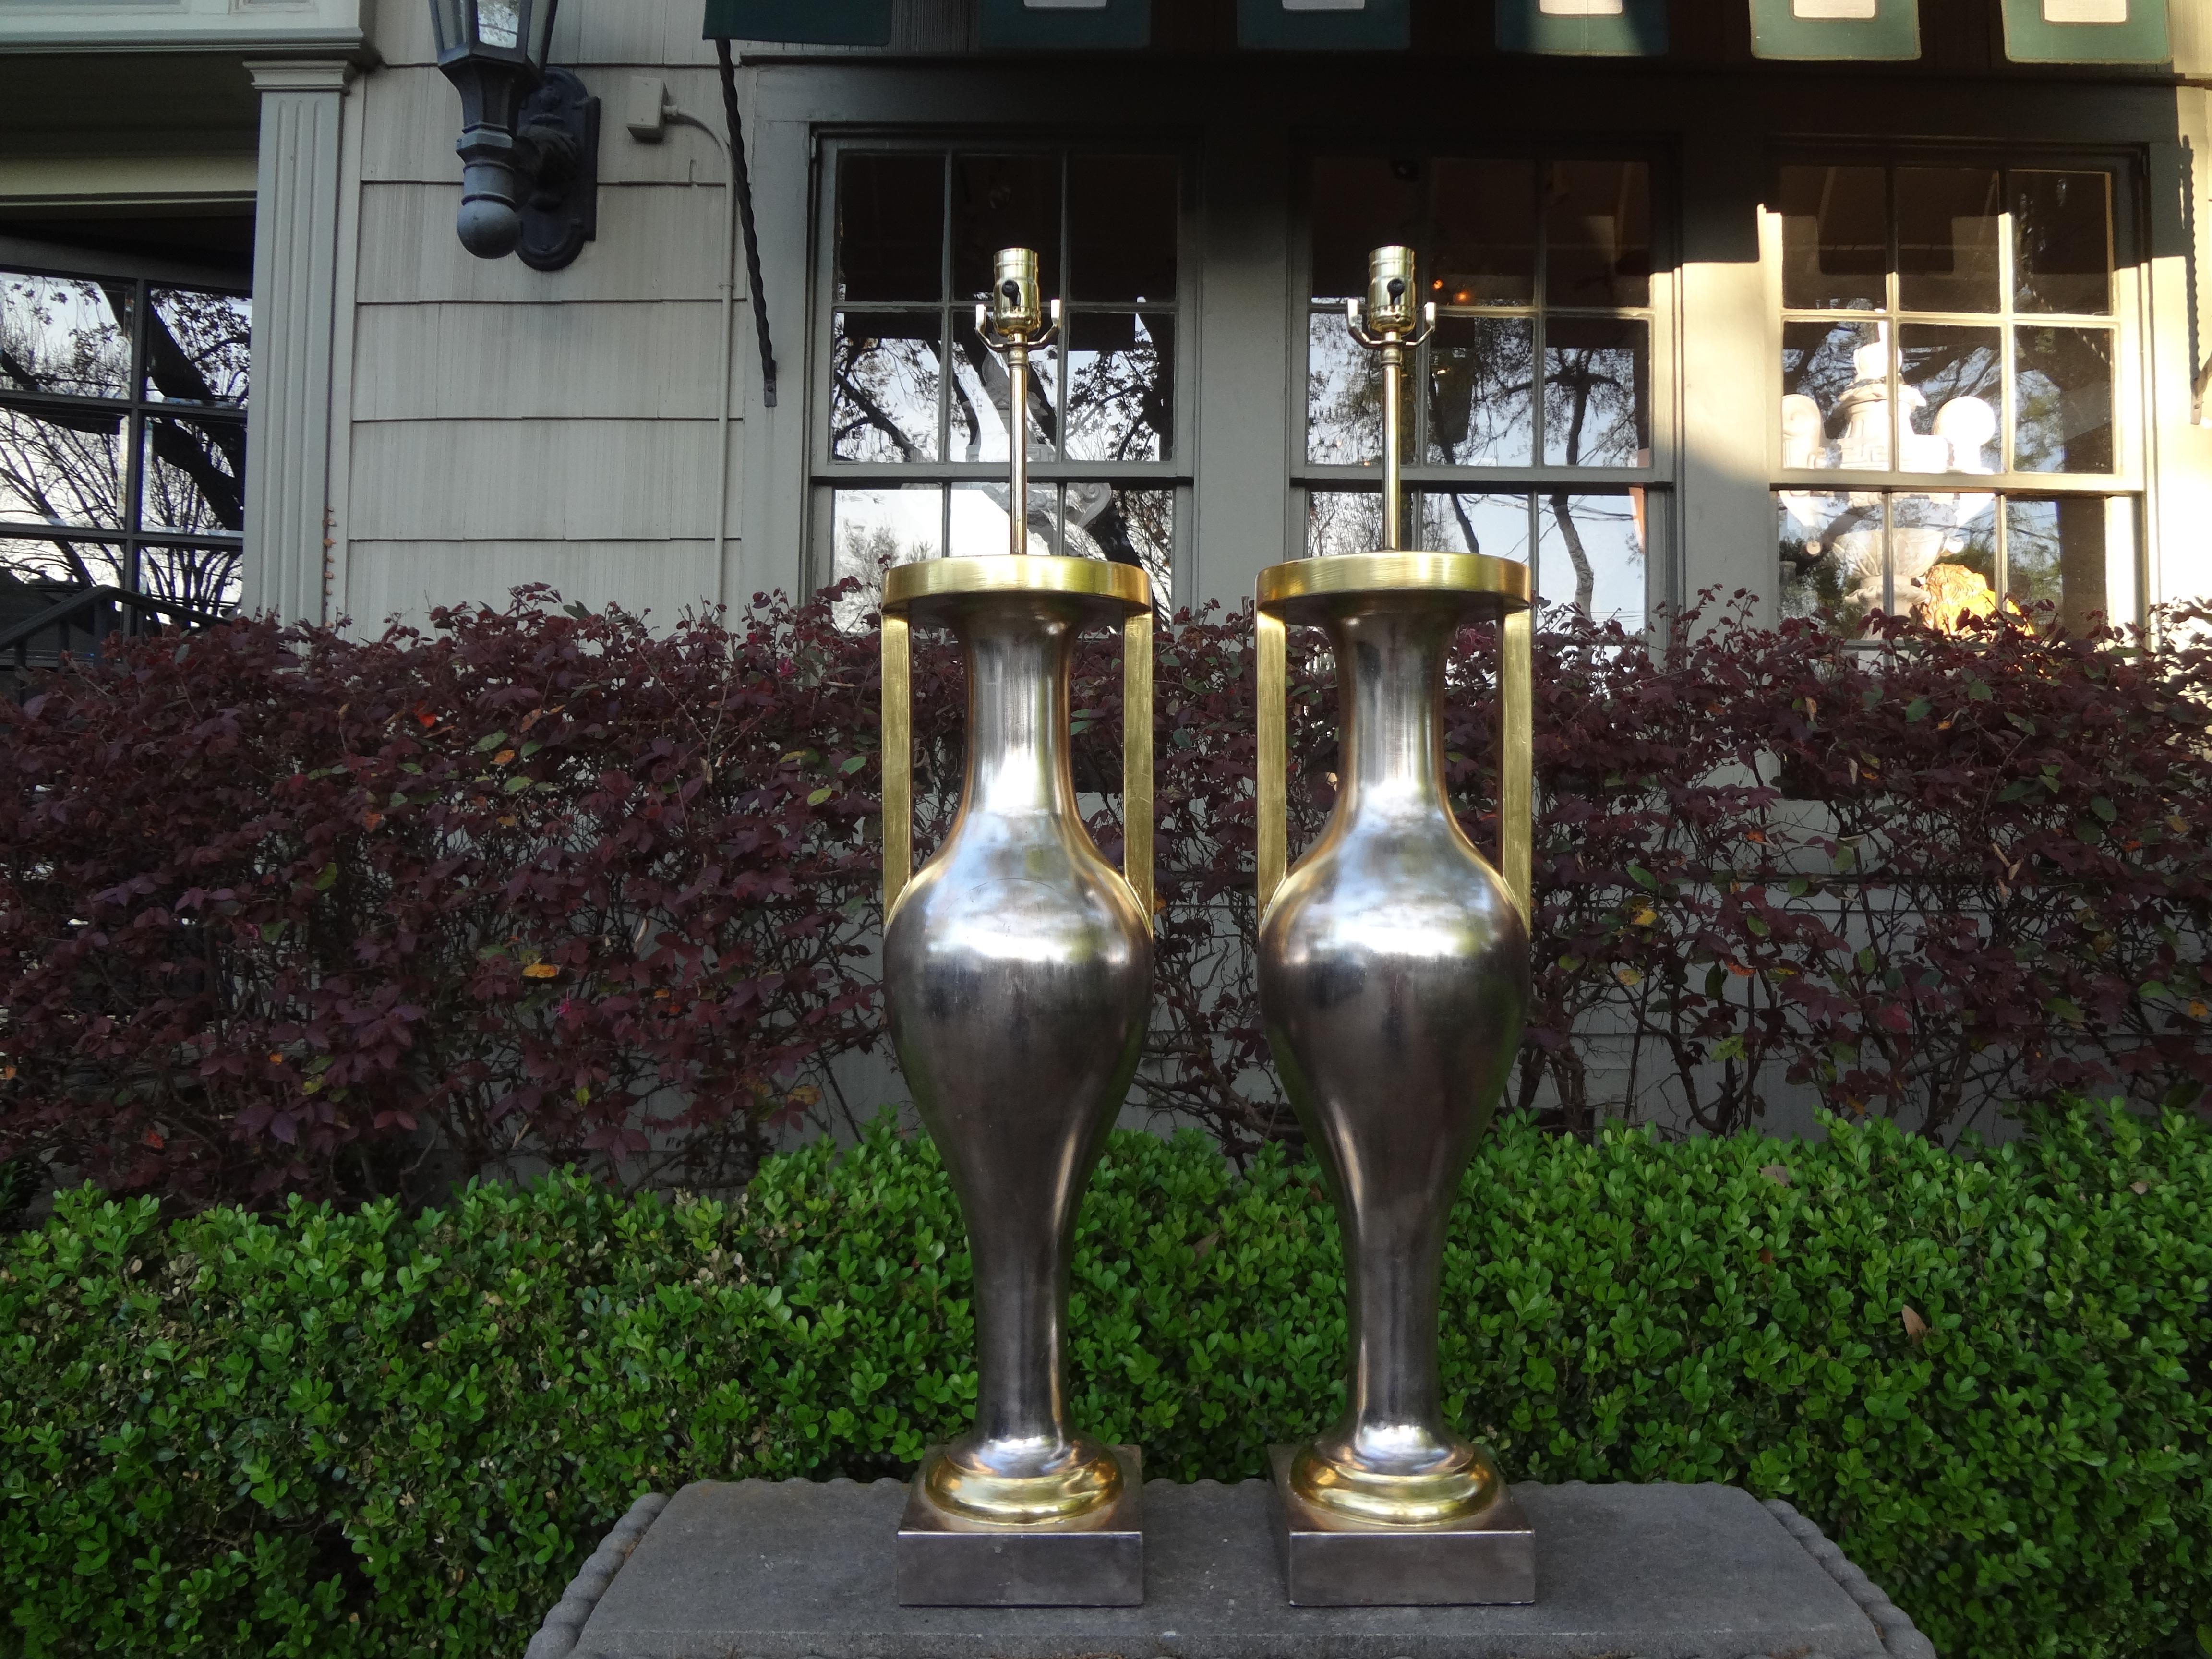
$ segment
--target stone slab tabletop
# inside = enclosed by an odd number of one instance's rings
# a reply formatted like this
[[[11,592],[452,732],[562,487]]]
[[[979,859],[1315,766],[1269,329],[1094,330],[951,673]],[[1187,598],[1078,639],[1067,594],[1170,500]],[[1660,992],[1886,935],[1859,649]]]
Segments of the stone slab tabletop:
[[[894,1599],[893,1540],[907,1490],[900,1482],[747,1482],[690,1485],[672,1498],[642,1498],[592,1557],[529,1646],[527,1659],[1934,1659],[1934,1650],[1876,1588],[1794,1509],[1721,1486],[1520,1485],[1513,1488],[1537,1531],[1538,1601],[1531,1607],[1299,1609],[1285,1601],[1267,1483],[1147,1482],[1145,1496],[1146,1602],[1138,1608],[902,1608]]]

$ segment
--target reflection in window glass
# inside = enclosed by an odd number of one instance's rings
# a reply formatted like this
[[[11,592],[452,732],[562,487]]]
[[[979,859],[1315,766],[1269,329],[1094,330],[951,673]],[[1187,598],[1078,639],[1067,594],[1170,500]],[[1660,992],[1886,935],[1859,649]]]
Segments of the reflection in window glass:
[[[1784,617],[1809,619],[1845,636],[1856,636],[1869,612],[1886,607],[1887,593],[1883,498],[1876,492],[1783,491],[1777,495],[1781,582],[1780,610]]]
[[[155,288],[149,296],[155,326],[149,330],[145,395],[150,399],[242,406],[246,404],[251,343],[251,304],[246,296],[197,290]]]
[[[123,546],[70,538],[44,539],[0,538],[0,627],[21,621],[76,591],[89,586],[127,586],[128,556]]]
[[[1380,462],[1382,424],[1381,372],[1376,355],[1361,348],[1351,337],[1340,312],[1318,311],[1310,314],[1307,459],[1313,463],[1342,465]]]
[[[1173,319],[1170,315],[1083,311],[1072,317],[1066,326],[1069,368],[1066,454],[1069,459],[1101,461],[1165,460],[1173,453]]]
[[[1900,167],[1896,173],[1899,304],[1907,311],[1994,312],[1999,307],[2000,174],[1994,168]]]
[[[1533,390],[1534,322],[1531,317],[1446,317],[1440,319],[1429,350],[1430,380],[1427,461],[1439,465],[1528,465],[1534,458],[1534,426]]]
[[[1649,464],[1648,357],[1650,326],[1641,320],[1577,318],[1549,319],[1545,334],[1545,460],[1553,465],[1632,466]]]
[[[1423,494],[1419,503],[1423,548],[1436,551],[1480,554],[1527,564],[1530,560],[1531,498],[1526,495],[1459,494]]]
[[[972,328],[954,333],[954,374],[950,393],[949,459],[973,462],[1002,461],[1008,459],[1012,379],[1006,357],[993,351]],[[1058,348],[1056,344],[1031,349],[1029,360],[1026,413],[1030,426],[1028,454],[1034,459],[1050,459],[1054,456],[1058,434],[1056,393],[1058,380]]]
[[[1007,517],[1008,486],[1004,483],[978,483],[954,484],[950,494],[947,546],[950,557],[970,557],[1001,554],[1010,551]],[[1060,490],[1057,485],[1030,485],[1024,527],[1026,552],[1035,556],[1060,555],[1062,542]]]
[[[1965,619],[1993,616],[1997,607],[1996,497],[1987,495],[1899,493],[1891,497],[1889,543],[1891,607],[1942,631],[1956,631]]]
[[[1137,564],[1146,570],[1163,599],[1171,591],[1175,495],[1173,490],[1131,489],[1100,483],[1067,484],[1061,495],[1062,550],[1069,556]]]
[[[125,528],[124,483],[129,414],[122,408],[51,408],[44,414],[0,404],[0,520]]]
[[[2006,502],[2007,599],[2036,626],[2081,635],[2118,620],[2132,622],[2136,613],[2134,502],[2129,498],[2067,497],[2052,500],[2012,499]]]
[[[1382,544],[1380,493],[1373,490],[1314,490],[1309,492],[1307,550],[1308,556],[1355,555],[1374,551]]]
[[[1437,244],[1431,267],[1432,295],[1440,305],[1527,305],[1534,299],[1537,217],[1534,164],[1521,161],[1447,159],[1435,162]]]
[[[830,449],[835,459],[851,461],[912,462],[933,460],[939,457],[940,343],[943,313],[928,311],[837,313],[831,350]]]
[[[40,276],[0,270],[0,392],[12,391],[123,398],[130,395],[131,312],[136,289],[131,283]]]
[[[832,548],[830,577],[832,582],[850,579],[858,585],[856,592],[839,599],[834,610],[838,626],[854,628],[880,603],[883,572],[892,566],[942,556],[945,503],[943,486],[928,484],[834,491],[831,505]]]
[[[1887,305],[1887,241],[1885,177],[1881,167],[1791,167],[1781,168],[1779,202],[1784,245],[1784,305],[1792,308],[1881,308]]]
[[[1907,324],[1900,329],[1899,402],[1909,425],[1901,441],[1900,470],[1923,472],[1988,472],[1996,469],[1991,447],[1997,435],[2002,397],[2002,336],[1999,330]]]
[[[2021,471],[2110,472],[2115,461],[2112,428],[2112,335],[2109,330],[2039,326],[2017,329],[2015,469]]]
[[[1427,212],[1427,188],[1423,168],[1416,163],[1369,158],[1322,158],[1313,162],[1309,203],[1312,222],[1311,289],[1315,304],[1341,306],[1343,299],[1364,295],[1370,251],[1386,245],[1421,246]]]
[[[1068,167],[1071,296],[1086,302],[1172,301],[1176,296],[1178,189],[1176,163],[1170,157],[1078,155],[1070,157]]]
[[[1040,257],[1040,286],[1046,298],[1061,295],[1060,158],[1048,153],[1006,155],[955,155],[952,164],[951,206],[952,284],[954,298],[970,301],[983,297],[992,285],[994,255],[1001,249],[1019,246],[1036,251]]]
[[[2110,176],[2106,173],[2021,172],[2012,174],[2015,259],[2015,303],[2021,311],[2100,315],[2111,313],[2112,257]]]
[[[1647,580],[1644,492],[1638,490],[1619,495],[1572,495],[1558,491],[1540,496],[1537,502],[1538,540],[1537,582],[1539,597],[1547,604],[1570,604],[1596,622],[1615,621],[1630,632],[1640,631],[1645,625]]]
[[[945,161],[940,155],[846,153],[839,160],[837,189],[837,298],[842,301],[933,302],[943,296],[942,240]]]
[[[1641,307],[1650,303],[1650,248],[1648,167],[1639,161],[1558,161],[1547,167],[1544,209],[1547,299],[1551,305],[1577,307]]]
[[[1783,465],[1789,467],[1887,465],[1888,440],[1886,325],[1869,322],[1786,321],[1783,331]],[[1869,410],[1869,393],[1878,396],[1881,407]],[[1849,434],[1849,459],[1840,439]]]
[[[237,606],[242,592],[241,560],[239,547],[233,545],[201,547],[149,545],[141,550],[139,559],[139,591],[160,595],[210,611],[226,611]]]
[[[146,452],[141,474],[141,525],[144,529],[181,533],[202,533],[213,531],[240,532],[242,528],[245,431],[241,423],[152,417],[145,422]]]

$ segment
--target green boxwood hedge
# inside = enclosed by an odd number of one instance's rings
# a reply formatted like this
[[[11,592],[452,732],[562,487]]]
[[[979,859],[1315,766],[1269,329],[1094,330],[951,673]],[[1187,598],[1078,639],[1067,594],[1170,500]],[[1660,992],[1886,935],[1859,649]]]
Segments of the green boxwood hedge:
[[[702,1478],[896,1473],[963,1420],[973,1392],[967,1267],[960,1224],[932,1151],[883,1127],[842,1154],[819,1146],[775,1160],[739,1204],[615,1197],[577,1178],[471,1190],[444,1212],[217,1211],[164,1225],[152,1205],[70,1196],[50,1224],[0,1249],[0,1575],[13,1606],[0,1647],[21,1655],[514,1655],[594,1539],[638,1492]],[[1791,1500],[1828,1528],[1954,1659],[2173,1652],[2212,1616],[2212,1128],[2083,1109],[2051,1118],[2020,1145],[1954,1155],[1875,1122],[1810,1145],[1747,1136],[1672,1145],[1626,1133],[1590,1146],[1505,1124],[1486,1142],[1454,1220],[1443,1344],[1451,1409],[1523,1479],[1735,1481]],[[1239,1174],[1201,1141],[1117,1136],[1083,1212],[1073,1388],[1086,1425],[1144,1445],[1151,1473],[1184,1479],[1258,1475],[1267,1443],[1311,1428],[1334,1407],[1343,1340],[1336,1234],[1311,1167],[1268,1156]]]

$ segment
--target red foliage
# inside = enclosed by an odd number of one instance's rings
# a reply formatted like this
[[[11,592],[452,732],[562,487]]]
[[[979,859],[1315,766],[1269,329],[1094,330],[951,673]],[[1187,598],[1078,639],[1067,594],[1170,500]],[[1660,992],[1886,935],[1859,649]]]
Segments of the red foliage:
[[[735,633],[701,618],[655,635],[634,617],[556,610],[541,591],[366,642],[258,622],[127,645],[0,714],[0,1159],[31,1155],[183,1200],[426,1189],[449,1175],[550,1158],[716,1187],[743,1178],[779,1122],[821,1111],[838,1055],[880,1042],[869,953],[877,908],[877,638],[839,632],[827,605],[759,600]],[[1664,647],[1576,623],[1540,635],[1537,973],[1517,1098],[1573,1130],[1626,1113],[1724,1127],[1751,1121],[1784,1085],[1942,1132],[2002,1103],[2076,1086],[2183,1102],[2212,1084],[2205,945],[2212,929],[2212,768],[2205,744],[2206,617],[2177,612],[2141,647],[2045,639],[2014,624],[1956,639],[1888,624],[1886,651],[1689,617]],[[1252,978],[1249,618],[1206,613],[1161,629],[1156,682],[1160,921],[1157,1016],[1139,1103],[1206,1122],[1234,1149],[1293,1131],[1267,1065]],[[916,650],[918,852],[941,833],[958,791],[962,684],[952,651]],[[1118,853],[1119,662],[1103,641],[1078,659],[1076,767],[1102,848]],[[1330,800],[1334,685],[1316,636],[1293,641],[1293,838],[1316,830]],[[1479,846],[1493,841],[1488,641],[1471,630],[1454,668],[1449,774]]]

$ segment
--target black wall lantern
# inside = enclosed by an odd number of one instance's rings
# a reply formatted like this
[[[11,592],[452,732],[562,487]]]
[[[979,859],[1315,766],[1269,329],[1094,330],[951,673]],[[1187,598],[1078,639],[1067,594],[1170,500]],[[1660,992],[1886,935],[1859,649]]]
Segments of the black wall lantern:
[[[514,252],[531,267],[550,271],[570,264],[595,234],[599,104],[574,74],[545,64],[557,0],[429,0],[441,69],[461,95],[464,130],[456,147],[465,164],[457,231],[463,246],[479,258],[497,258]]]

